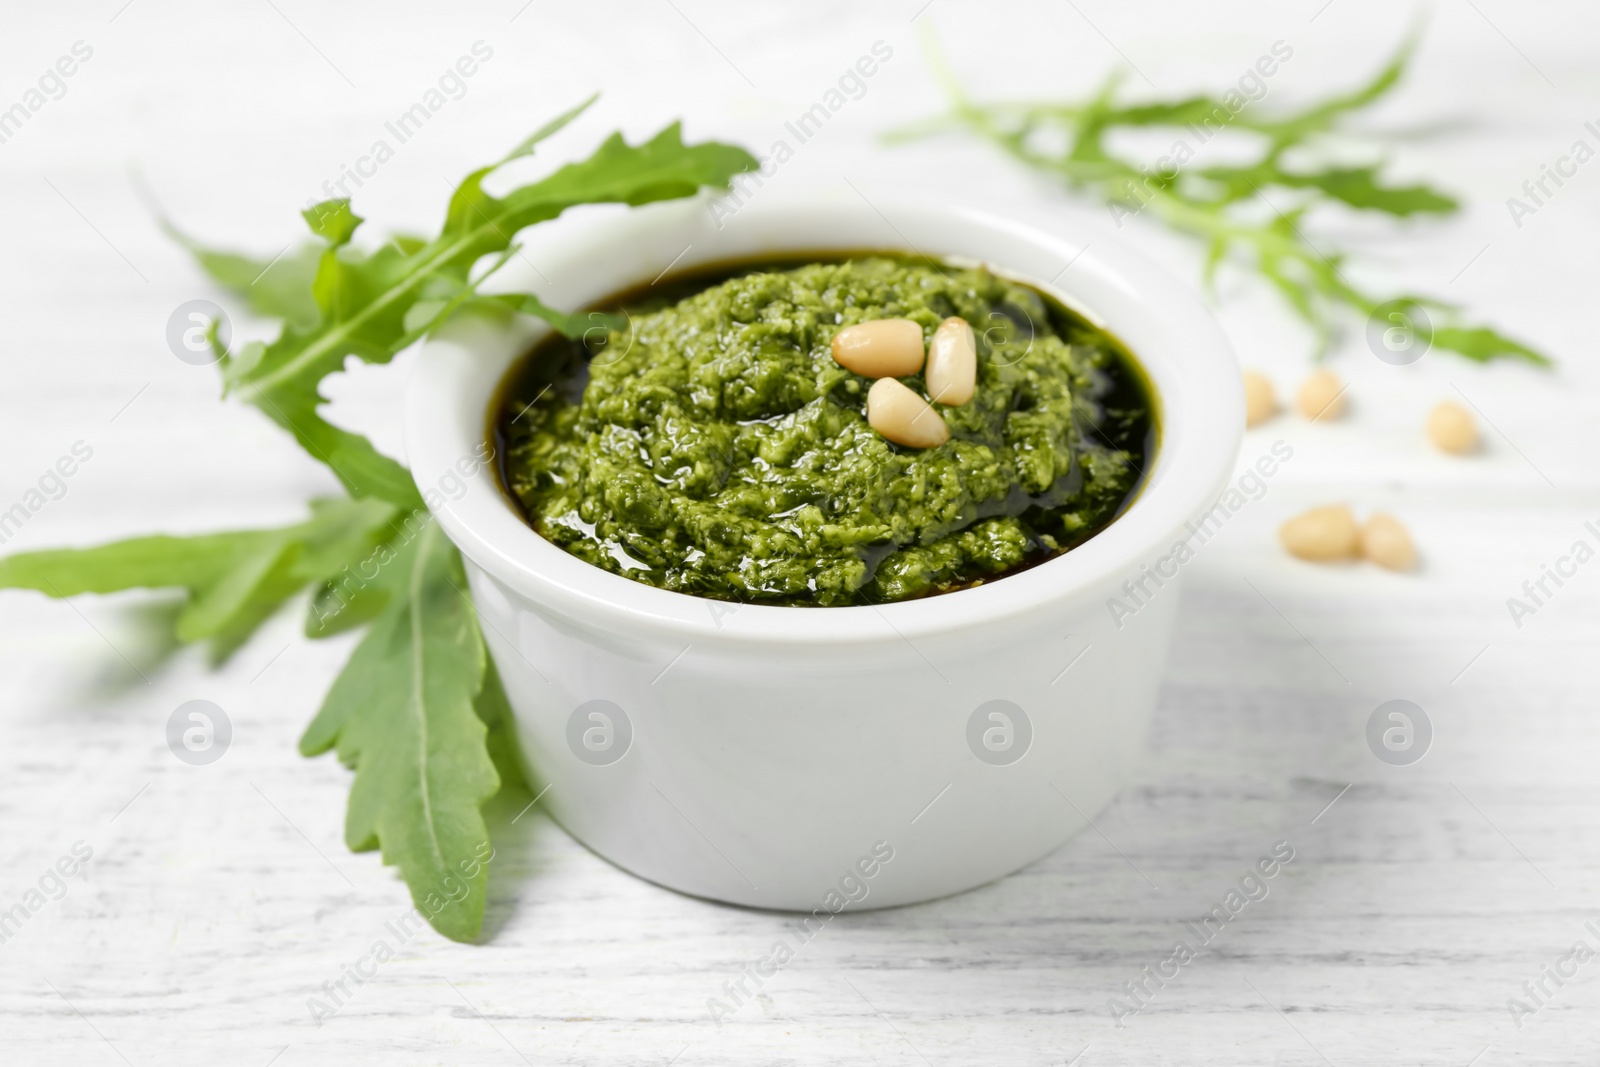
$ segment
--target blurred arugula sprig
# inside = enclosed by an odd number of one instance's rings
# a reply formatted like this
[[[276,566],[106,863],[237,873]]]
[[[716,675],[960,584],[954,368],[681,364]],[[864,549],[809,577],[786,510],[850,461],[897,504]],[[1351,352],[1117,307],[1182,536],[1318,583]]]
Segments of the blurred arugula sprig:
[[[1376,295],[1352,285],[1343,270],[1349,254],[1313,243],[1304,230],[1308,215],[1329,204],[1396,217],[1454,214],[1460,203],[1449,194],[1424,184],[1389,184],[1380,162],[1362,166],[1306,165],[1322,136],[1336,132],[1344,120],[1386,96],[1401,80],[1414,45],[1407,41],[1369,83],[1297,110],[1275,115],[1259,113],[1241,93],[1234,107],[1225,96],[1196,95],[1168,102],[1118,103],[1121,73],[1113,73],[1094,94],[1079,102],[981,104],[967,95],[930,39],[929,58],[952,103],[947,115],[891,132],[889,142],[906,141],[957,128],[979,135],[1029,167],[1062,180],[1070,189],[1105,199],[1116,222],[1147,209],[1165,225],[1205,243],[1204,278],[1210,286],[1222,262],[1241,263],[1267,280],[1314,333],[1318,359],[1331,348],[1342,312],[1399,314],[1408,326],[1431,336],[1432,345],[1483,363],[1504,357],[1548,367],[1549,357],[1487,326],[1464,322],[1459,306],[1419,294]],[[1122,130],[1203,129],[1209,122],[1220,131],[1252,134],[1258,150],[1248,162],[1187,166],[1190,155],[1159,167],[1113,151],[1106,139]],[[1404,314],[1419,307],[1435,311],[1441,322]]]
[[[589,157],[495,198],[481,184],[498,166],[522,157],[583,112],[593,98],[535,132],[497,163],[472,171],[454,190],[438,237],[396,236],[370,252],[349,243],[362,222],[345,198],[323,202],[302,213],[318,241],[271,261],[206,248],[167,226],[212,278],[282,324],[277,338],[226,351],[212,332],[226,392],[257,406],[337,475],[349,498],[311,502],[311,518],[286,527],[181,537],[149,536],[91,548],[36,551],[0,559],[0,588],[30,588],[58,597],[141,588],[180,588],[186,597],[173,634],[179,642],[211,641],[213,662],[222,662],[292,597],[313,591],[304,631],[314,639],[366,625],[367,630],[299,743],[307,757],[332,749],[355,771],[344,829],[352,850],[381,848],[384,861],[398,866],[416,905],[443,935],[472,940],[482,928],[491,845],[481,806],[520,775],[505,694],[485,650],[459,554],[435,525],[409,472],[358,435],[322,419],[320,384],[352,355],[370,363],[385,363],[466,307],[536,314],[564,332],[580,334],[595,323],[551,309],[531,293],[482,296],[478,287],[516,252],[515,234],[577,205],[604,202],[638,205],[727,187],[733,175],[758,165],[743,148],[714,142],[684,145],[677,123],[635,146],[614,133]]]

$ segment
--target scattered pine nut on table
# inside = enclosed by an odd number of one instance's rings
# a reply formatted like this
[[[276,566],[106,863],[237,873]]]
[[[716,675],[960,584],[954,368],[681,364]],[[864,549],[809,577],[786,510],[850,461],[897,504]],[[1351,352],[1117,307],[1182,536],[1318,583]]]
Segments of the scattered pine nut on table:
[[[1314,421],[1339,419],[1344,412],[1346,387],[1336,373],[1326,370],[1314,372],[1302,385],[1296,397],[1297,408],[1304,417]]]
[[[1351,511],[1346,505],[1332,505],[1312,509],[1283,523],[1279,530],[1279,537],[1287,551],[1298,558],[1319,562],[1353,559],[1358,552],[1358,527]]]
[[[1269,378],[1257,371],[1246,371],[1242,374],[1246,404],[1246,427],[1251,428],[1267,420],[1277,412],[1278,405],[1273,385]]]
[[[1455,402],[1446,400],[1436,405],[1429,414],[1426,423],[1427,436],[1434,445],[1445,452],[1458,455],[1468,454],[1476,449],[1478,442],[1478,430],[1472,414]]]
[[[1380,512],[1372,515],[1363,526],[1360,533],[1361,554],[1367,559],[1387,569],[1397,571],[1407,571],[1415,568],[1417,553],[1408,529],[1395,516]]]

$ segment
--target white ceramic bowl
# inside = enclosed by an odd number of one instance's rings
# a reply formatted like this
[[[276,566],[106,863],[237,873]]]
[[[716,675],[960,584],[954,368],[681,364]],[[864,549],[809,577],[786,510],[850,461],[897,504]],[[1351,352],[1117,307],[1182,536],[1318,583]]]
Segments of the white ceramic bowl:
[[[1243,402],[1237,365],[1221,332],[1191,290],[1100,236],[1088,247],[1079,239],[962,207],[823,199],[765,203],[760,195],[719,225],[699,200],[566,221],[528,249],[533,268],[511,278],[556,307],[574,308],[673,270],[736,256],[886,247],[979,262],[1043,289],[1123,339],[1149,373],[1161,406],[1160,446],[1142,492],[1123,516],[1090,541],[1039,567],[975,588],[907,603],[837,608],[738,606],[649,587],[591,566],[548,543],[523,523],[487,471],[461,488],[457,467],[483,444],[490,402],[504,371],[546,328],[527,319],[505,329],[469,325],[423,351],[405,406],[405,446],[418,485],[441,500],[436,519],[463,553],[489,649],[505,682],[534,785],[554,819],[595,852],[643,878],[691,894],[744,905],[805,911],[888,906],[930,899],[985,883],[1030,863],[1075,834],[1112,798],[1142,750],[1178,608],[1181,573],[1151,582],[1136,614],[1115,619],[1106,602],[1165,555],[1225,487],[1243,430]]]

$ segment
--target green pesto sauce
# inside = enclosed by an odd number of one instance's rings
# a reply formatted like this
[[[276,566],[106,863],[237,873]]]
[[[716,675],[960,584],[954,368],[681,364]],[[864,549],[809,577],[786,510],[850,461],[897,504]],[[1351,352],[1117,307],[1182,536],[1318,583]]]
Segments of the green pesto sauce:
[[[556,337],[541,344],[512,372],[494,420],[503,481],[536,532],[584,561],[646,584],[701,596],[769,604],[840,605],[896,601],[961,588],[1041,562],[1082,542],[1108,524],[1132,496],[1154,440],[1153,405],[1136,365],[1113,338],[1034,290],[984,271],[900,256],[874,255],[831,261],[725,269],[620,297],[621,329],[595,330],[588,344]],[[978,339],[977,394],[963,407],[935,407],[952,432],[950,441],[929,451],[904,448],[882,438],[865,422],[864,401],[871,382],[835,364],[829,345],[834,334],[847,325],[878,318],[909,318],[923,325],[926,340],[952,314],[968,320]],[[900,380],[926,399],[921,375]]]

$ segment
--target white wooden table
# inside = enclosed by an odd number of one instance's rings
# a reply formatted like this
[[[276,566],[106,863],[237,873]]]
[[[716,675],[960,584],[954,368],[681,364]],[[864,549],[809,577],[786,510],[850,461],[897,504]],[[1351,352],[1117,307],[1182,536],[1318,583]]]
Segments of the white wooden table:
[[[1441,224],[1348,228],[1370,282],[1444,294],[1558,355],[1556,374],[1430,357],[1407,369],[1378,363],[1354,335],[1333,363],[1353,384],[1351,416],[1323,427],[1285,417],[1248,435],[1244,463],[1281,437],[1296,457],[1195,561],[1147,768],[1088,834],[1003,882],[928,906],[842,916],[719,1030],[705,1002],[767,949],[784,919],[682,898],[614,870],[512,798],[501,806],[486,944],[466,947],[418,932],[320,1027],[307,1007],[409,907],[394,872],[340,844],[348,774],[331,759],[301,760],[293,743],[351,645],[307,642],[285,615],[215,674],[191,651],[156,669],[133,621],[145,595],[60,603],[22,592],[0,596],[0,910],[19,902],[78,841],[93,857],[0,946],[0,1061],[22,1064],[604,1063],[753,1064],[1588,1064],[1600,1059],[1600,962],[1588,962],[1518,1028],[1506,1003],[1600,927],[1599,562],[1586,565],[1519,629],[1504,604],[1600,518],[1600,384],[1593,344],[1600,163],[1590,163],[1517,228],[1504,203],[1600,119],[1590,4],[1451,0],[1435,7],[1411,81],[1379,114],[1401,172],[1440,180],[1468,199],[1463,217]],[[912,22],[935,25],[962,76],[980,92],[1017,97],[1082,93],[1122,54],[1164,95],[1230,83],[1277,39],[1293,47],[1267,103],[1293,102],[1364,77],[1407,26],[1408,12],[1367,0],[1194,4],[741,4],[693,0],[615,4],[328,5],[103,0],[15,7],[0,38],[0,107],[8,107],[80,40],[93,54],[0,150],[1,509],[81,440],[94,454],[5,549],[289,521],[333,481],[253,411],[217,402],[214,372],[174,360],[162,337],[169,312],[185,299],[217,295],[155,227],[134,175],[192,232],[271,254],[300,232],[296,213],[481,39],[494,55],[356,194],[372,229],[434,226],[450,181],[595,87],[608,94],[547,156],[570,159],[617,125],[636,136],[682,114],[691,136],[739,139],[762,151],[878,39],[894,56],[774,181],[937,193],[1108,236],[1111,221],[960,139],[883,150],[876,134],[938,107]],[[1341,499],[1409,522],[1427,559],[1416,576],[1296,563],[1276,549],[1275,525],[1303,507]],[[1107,1006],[1279,840],[1293,844],[1294,861],[1138,1014],[1116,1024]],[[1291,388],[1307,368],[1307,338],[1258,285],[1231,277],[1218,309],[1243,358]],[[172,708],[197,697],[225,707],[236,732],[225,759],[196,768],[173,759],[163,735]],[[1421,704],[1436,730],[1430,754],[1412,767],[1380,763],[1363,739],[1368,715],[1392,697]],[[404,363],[337,382],[335,418],[369,430],[390,450]],[[1459,390],[1494,424],[1481,457],[1452,461],[1421,442],[1422,413]],[[1194,252],[1141,220],[1119,234],[1193,278]]]

